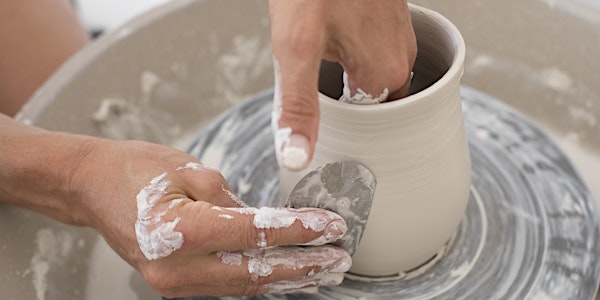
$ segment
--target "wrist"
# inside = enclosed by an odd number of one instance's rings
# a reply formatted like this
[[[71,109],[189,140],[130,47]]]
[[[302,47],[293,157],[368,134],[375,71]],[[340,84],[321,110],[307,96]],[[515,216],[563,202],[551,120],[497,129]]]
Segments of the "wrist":
[[[0,175],[0,202],[23,207],[46,215],[62,222],[75,225],[83,225],[83,214],[80,203],[81,199],[79,191],[73,188],[73,175],[77,170],[93,147],[94,138],[77,135],[46,131],[31,127],[13,124],[15,126],[9,132],[0,136],[2,143],[0,147],[0,167],[2,171]]]

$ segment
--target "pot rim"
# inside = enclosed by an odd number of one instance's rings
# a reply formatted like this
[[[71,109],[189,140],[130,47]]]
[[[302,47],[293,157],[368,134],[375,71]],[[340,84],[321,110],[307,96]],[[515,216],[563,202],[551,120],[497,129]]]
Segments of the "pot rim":
[[[448,19],[439,13],[429,9],[409,3],[409,7],[412,16],[418,15],[427,16],[428,21],[446,29],[445,32],[449,33],[452,43],[451,47],[454,47],[454,57],[449,68],[440,79],[435,82],[430,86],[416,93],[395,101],[386,102],[374,105],[360,105],[341,102],[326,95],[320,92],[318,93],[319,103],[322,107],[328,107],[340,110],[354,112],[387,110],[392,109],[397,109],[401,107],[414,105],[427,99],[431,99],[433,94],[437,93],[445,87],[449,87],[456,78],[460,79],[463,75],[466,52],[466,46],[462,35],[456,26]]]

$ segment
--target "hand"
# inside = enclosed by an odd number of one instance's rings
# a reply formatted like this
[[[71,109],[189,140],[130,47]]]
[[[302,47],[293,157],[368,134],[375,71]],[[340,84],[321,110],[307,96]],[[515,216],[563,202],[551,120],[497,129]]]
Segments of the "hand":
[[[195,158],[167,147],[141,142],[121,142],[96,140],[72,177],[72,185],[85,209],[79,222],[96,228],[120,256],[140,271],[152,287],[162,295],[170,297],[201,295],[221,296],[228,295],[250,295],[271,292],[278,292],[310,286],[339,284],[351,263],[349,254],[343,250],[332,246],[296,247],[276,247],[296,244],[321,245],[340,238],[347,229],[342,217],[328,211],[316,209],[256,208],[245,207],[218,171],[203,166]]]
[[[297,170],[305,168],[312,158],[317,137],[319,114],[317,94],[318,89],[317,85],[320,62],[324,59],[340,62],[348,76],[348,85],[351,95],[356,94],[359,89],[375,97],[379,97],[386,88],[389,92],[388,98],[397,99],[407,95],[410,82],[411,72],[417,53],[416,41],[406,0],[381,0],[375,1],[353,0],[300,0],[290,1],[270,0],[271,33],[275,67],[276,84],[273,120],[276,131],[276,151],[280,165],[286,169]]]

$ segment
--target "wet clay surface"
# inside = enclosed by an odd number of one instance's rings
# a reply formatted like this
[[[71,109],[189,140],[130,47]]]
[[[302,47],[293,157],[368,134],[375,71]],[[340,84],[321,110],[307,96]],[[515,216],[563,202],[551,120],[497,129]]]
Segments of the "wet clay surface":
[[[442,259],[419,276],[391,281],[368,283],[347,279],[339,287],[321,287],[318,295],[301,294],[269,295],[243,299],[386,299],[593,299],[600,275],[599,260],[596,254],[600,250],[598,226],[594,203],[588,190],[562,152],[538,129],[517,112],[489,96],[464,86],[461,93],[472,160],[473,185],[466,215],[458,229],[455,239]],[[283,205],[284,201],[278,197],[278,168],[274,154],[270,120],[272,92],[266,92],[231,110],[201,132],[189,151],[211,166],[220,168],[228,180],[246,202],[254,206]]]

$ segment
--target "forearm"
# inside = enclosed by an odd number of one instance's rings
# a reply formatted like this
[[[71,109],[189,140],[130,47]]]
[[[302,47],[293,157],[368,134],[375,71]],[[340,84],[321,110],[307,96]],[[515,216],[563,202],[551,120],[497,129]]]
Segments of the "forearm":
[[[83,46],[89,39],[79,22],[74,12],[66,0],[0,0],[0,112],[12,116],[16,113],[38,87],[70,56]]]
[[[0,113],[0,202],[19,206],[39,212],[61,221],[72,224],[81,224],[81,212],[77,210],[82,205],[77,205],[81,198],[78,191],[71,186],[72,175],[84,160],[86,155],[91,149],[94,138],[48,131],[22,124]]]

